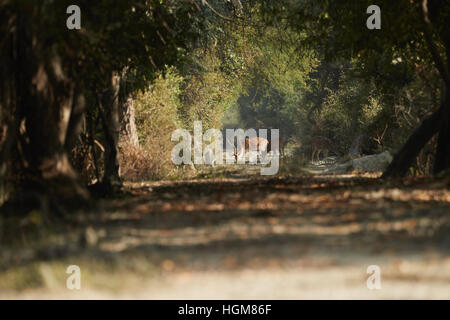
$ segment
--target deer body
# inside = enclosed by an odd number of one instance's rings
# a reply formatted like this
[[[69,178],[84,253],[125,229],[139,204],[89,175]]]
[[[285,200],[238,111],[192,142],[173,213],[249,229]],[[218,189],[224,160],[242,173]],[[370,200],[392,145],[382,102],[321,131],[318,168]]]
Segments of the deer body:
[[[263,151],[268,152],[269,150],[270,144],[268,140],[264,138],[260,137],[256,137],[248,138],[250,137],[245,137],[245,141],[244,146],[241,145],[239,151],[235,146],[235,150],[234,154],[236,161],[239,153],[240,154],[243,150],[246,154],[250,151],[249,150],[262,152]]]
[[[333,142],[329,139],[325,137],[320,136],[316,136],[311,139],[312,148],[312,160],[310,161],[314,162],[315,157],[316,158],[318,163],[320,159],[320,153],[324,152],[324,158],[327,158],[328,156],[329,151],[331,151],[337,155],[341,155],[340,151],[336,148]]]
[[[279,152],[281,157],[284,157],[285,155],[285,148],[289,141],[289,139],[285,138],[280,138],[279,141]]]

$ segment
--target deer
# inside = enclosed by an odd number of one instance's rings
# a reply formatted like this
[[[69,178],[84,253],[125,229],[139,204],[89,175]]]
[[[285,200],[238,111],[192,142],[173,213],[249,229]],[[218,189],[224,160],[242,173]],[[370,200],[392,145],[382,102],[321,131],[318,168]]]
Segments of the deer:
[[[290,142],[298,147],[300,147],[302,143],[301,142],[299,138],[295,136],[291,136],[287,137],[280,137],[279,142],[279,153],[281,157],[285,157],[286,153],[285,152],[286,147]]]
[[[238,155],[244,150],[246,154],[247,153],[251,150],[262,152],[269,152],[270,147],[270,143],[267,139],[260,137],[256,137],[248,138],[250,137],[245,137],[245,139],[244,146],[240,145],[240,150],[237,149],[239,148],[234,147],[234,155],[236,162],[238,157]]]
[[[324,154],[324,159],[328,157],[328,152],[331,151],[337,155],[338,156],[342,155],[341,154],[341,153],[335,146],[333,142],[329,139],[325,137],[321,136],[314,136],[311,141],[312,149],[312,158],[311,162],[314,163],[314,159],[317,158],[317,163],[320,159],[320,154],[323,150]]]
[[[281,137],[279,140],[279,153],[281,157],[284,157],[285,155],[285,148],[288,143],[290,139],[291,138],[285,138]]]

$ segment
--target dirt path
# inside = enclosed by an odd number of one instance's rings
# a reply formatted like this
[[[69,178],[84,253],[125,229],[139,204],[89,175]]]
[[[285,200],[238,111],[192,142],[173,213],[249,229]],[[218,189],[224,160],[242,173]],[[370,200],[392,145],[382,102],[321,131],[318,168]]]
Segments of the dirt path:
[[[387,185],[374,178],[350,175],[328,176],[321,175],[295,178],[266,178],[256,177],[127,184],[127,189],[133,195],[122,199],[102,200],[97,210],[80,218],[83,245],[61,255],[47,254],[50,258],[36,258],[33,264],[37,269],[42,281],[34,288],[16,291],[9,288],[0,291],[0,298],[104,298],[181,299],[250,298],[274,299],[329,298],[450,298],[450,193],[447,182],[422,179],[398,181]],[[64,269],[69,264],[79,265],[83,275],[83,288],[79,292],[64,289],[65,279]],[[369,265],[378,265],[381,271],[381,290],[369,290],[365,284],[369,275],[365,272]]]

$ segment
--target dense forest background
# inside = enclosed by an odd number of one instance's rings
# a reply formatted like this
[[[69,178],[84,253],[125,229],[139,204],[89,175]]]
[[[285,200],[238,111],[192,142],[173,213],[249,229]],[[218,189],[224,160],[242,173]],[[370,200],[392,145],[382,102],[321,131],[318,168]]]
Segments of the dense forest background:
[[[450,61],[450,2],[446,0],[348,0],[0,0],[0,298],[14,298],[273,299],[326,298],[411,299],[450,298]],[[279,129],[280,158],[272,149],[270,155],[281,162],[277,175],[262,176],[262,164],[175,165],[170,156],[177,141],[171,141],[173,131],[182,128],[193,134],[195,121],[202,121],[202,129]],[[377,13],[368,9],[371,4],[379,7],[380,28],[369,28]],[[374,270],[380,273],[383,284],[368,281],[375,278]],[[80,28],[68,28],[77,25],[76,8],[80,8]],[[80,281],[74,284],[77,269]]]
[[[437,173],[447,170],[450,164],[448,91],[449,85],[448,57],[450,32],[447,23],[450,7],[446,1],[379,1],[382,17],[382,29],[369,30],[366,26],[368,1],[331,2],[327,1],[239,1],[77,1],[81,11],[81,30],[69,30],[66,26],[68,1],[6,1],[1,3],[1,94],[0,98],[1,148],[0,192],[3,200],[33,206],[43,197],[55,204],[76,199],[87,199],[90,193],[104,195],[116,192],[124,181],[183,177],[185,171],[170,162],[170,135],[176,127],[192,130],[194,120],[201,120],[204,128],[279,128],[281,138],[291,149],[290,173],[305,164],[311,153],[311,137],[318,136],[328,137],[344,155],[349,155],[356,141],[361,142],[360,153],[373,154],[387,149],[396,156],[383,177]]]

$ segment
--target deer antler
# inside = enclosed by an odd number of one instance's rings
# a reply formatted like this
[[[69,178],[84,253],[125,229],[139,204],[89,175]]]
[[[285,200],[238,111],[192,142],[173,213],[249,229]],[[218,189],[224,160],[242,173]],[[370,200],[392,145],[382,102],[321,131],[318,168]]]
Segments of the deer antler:
[[[381,137],[378,133],[376,133],[377,135],[376,139],[374,136],[373,140],[377,142],[380,145],[382,145],[382,141],[387,130],[388,126],[388,124],[386,124],[385,129],[384,128],[382,135],[381,133]]]

